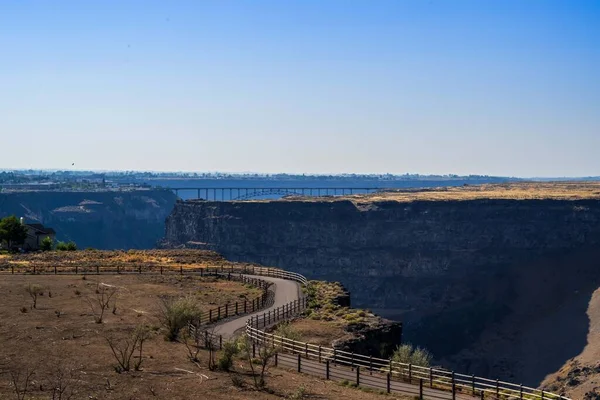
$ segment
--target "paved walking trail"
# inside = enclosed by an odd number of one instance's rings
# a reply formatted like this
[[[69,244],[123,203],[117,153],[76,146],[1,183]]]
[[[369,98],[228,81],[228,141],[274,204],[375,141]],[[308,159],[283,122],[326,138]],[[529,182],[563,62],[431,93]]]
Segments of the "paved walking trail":
[[[299,299],[301,293],[299,283],[289,280],[265,276],[247,275],[247,277],[256,278],[271,282],[276,286],[271,288],[274,293],[274,302],[272,306],[253,313],[244,315],[216,326],[214,330],[214,335],[222,335],[225,340],[230,338],[245,328],[247,322],[251,317],[260,316],[279,307]],[[385,374],[381,374],[375,371],[371,372],[364,368],[360,376],[361,385],[385,391],[387,387],[387,379]],[[344,380],[351,382],[356,382],[356,370],[347,366],[331,364],[329,378],[337,381]],[[326,365],[318,360],[302,358],[301,363],[301,372],[321,377],[326,378]],[[406,394],[418,397],[420,389],[418,385],[391,380],[390,385],[391,392]],[[434,400],[453,400],[452,393],[445,391],[434,389],[424,386],[423,391],[424,398]],[[279,366],[292,369],[298,369],[298,354],[279,353]],[[465,400],[475,398],[470,395],[458,393],[454,399],[459,400]]]
[[[251,317],[260,316],[269,311],[288,303],[299,299],[301,293],[300,288],[300,284],[294,281],[265,276],[251,275],[244,275],[248,277],[260,279],[274,283],[276,287],[271,289],[275,292],[274,303],[271,307],[266,308],[251,314],[247,314],[232,320],[223,323],[216,326],[214,330],[214,335],[222,335],[224,339],[230,339],[239,330],[245,328],[247,322]]]

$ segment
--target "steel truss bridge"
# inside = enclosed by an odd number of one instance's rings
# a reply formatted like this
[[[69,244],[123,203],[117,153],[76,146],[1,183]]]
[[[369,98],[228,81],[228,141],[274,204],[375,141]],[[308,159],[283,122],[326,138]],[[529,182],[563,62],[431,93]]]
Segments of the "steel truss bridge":
[[[242,188],[230,187],[216,188],[171,188],[179,198],[188,199],[198,199],[214,201],[241,201],[264,197],[268,198],[290,196],[290,195],[315,197],[328,196],[340,196],[356,194],[366,194],[378,192],[386,189],[383,188],[331,187],[259,187],[246,187]]]

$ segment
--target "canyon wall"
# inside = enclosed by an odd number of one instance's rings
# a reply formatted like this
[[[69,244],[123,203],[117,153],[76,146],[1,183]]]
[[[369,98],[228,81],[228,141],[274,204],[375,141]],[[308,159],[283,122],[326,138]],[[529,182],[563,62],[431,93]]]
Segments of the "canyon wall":
[[[80,248],[91,247],[101,249],[143,249],[154,248],[164,234],[164,220],[172,210],[177,197],[169,190],[131,190],[129,191],[88,191],[67,192],[52,191],[0,193],[0,218],[10,215],[22,217],[29,223],[41,223],[57,231],[57,240],[65,241],[74,240]]]
[[[559,369],[567,359],[577,355],[585,345],[589,323],[585,313],[592,293],[600,285],[600,202],[596,200],[493,200],[396,202],[386,201],[358,203],[348,200],[300,201],[285,200],[266,202],[216,202],[196,201],[178,202],[166,222],[165,245],[214,249],[230,259],[272,265],[301,273],[312,279],[340,281],[352,292],[353,306],[372,309],[386,316],[403,320],[405,340],[428,348],[436,357],[436,361],[461,372],[520,381],[530,385],[538,385],[546,375]]]

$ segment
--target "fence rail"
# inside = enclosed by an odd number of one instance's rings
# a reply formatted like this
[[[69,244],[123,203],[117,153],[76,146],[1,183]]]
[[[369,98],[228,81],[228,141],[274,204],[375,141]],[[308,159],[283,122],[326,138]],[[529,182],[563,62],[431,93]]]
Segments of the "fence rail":
[[[246,333],[254,342],[267,346],[276,346],[284,353],[297,355],[298,371],[314,374],[322,374],[328,379],[336,379],[347,380],[359,386],[366,386],[385,391],[416,395],[421,399],[460,399],[475,398],[499,400],[517,399],[522,400],[571,400],[564,396],[517,384],[457,373],[443,369],[423,367],[344,351],[289,339],[275,334],[266,332],[265,328],[283,320],[287,320],[303,311],[307,308],[307,298],[303,296],[300,299],[247,320]],[[297,273],[286,278],[305,284],[307,279]],[[305,370],[301,369],[303,360],[307,366]],[[283,277],[287,274],[278,273]],[[332,366],[335,370],[332,376]]]
[[[246,325],[246,333],[256,343],[262,345],[278,346],[281,351],[276,360],[284,365],[290,364],[289,357],[293,356],[299,372],[321,375],[327,379],[347,380],[359,386],[365,386],[387,391],[415,395],[422,399],[470,399],[477,398],[493,400],[572,400],[564,396],[517,384],[457,373],[437,368],[427,368],[349,352],[288,339],[265,331],[266,328],[284,320],[288,320],[305,310],[308,302],[306,296],[299,299],[249,319]],[[303,275],[274,268],[251,266],[224,266],[213,268],[179,268],[159,267],[113,268],[66,266],[43,267],[1,264],[0,274],[119,274],[137,274],[150,273],[192,275],[221,275],[226,274],[230,279],[234,274],[267,276],[296,281],[303,285],[307,285],[308,281]],[[217,342],[222,347],[222,339],[205,331],[205,341]],[[252,283],[264,288],[266,281],[258,279]],[[223,315],[233,316],[228,305]],[[208,322],[215,322],[209,315]],[[266,304],[261,301],[261,307]]]

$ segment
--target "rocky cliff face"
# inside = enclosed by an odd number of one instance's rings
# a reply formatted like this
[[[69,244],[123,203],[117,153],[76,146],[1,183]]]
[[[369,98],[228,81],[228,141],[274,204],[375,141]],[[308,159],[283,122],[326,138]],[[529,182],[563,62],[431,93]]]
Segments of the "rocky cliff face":
[[[74,240],[80,248],[92,247],[100,249],[136,249],[153,248],[164,233],[164,220],[171,211],[176,199],[172,192],[160,190],[138,190],[133,191],[75,192],[25,192],[0,194],[0,218],[11,214],[25,218],[26,222],[38,222],[55,229],[57,233],[57,240]]]
[[[386,316],[403,320],[405,340],[427,347],[444,364],[464,372],[510,379],[536,386],[548,373],[556,371],[585,345],[587,330],[586,308],[592,292],[600,283],[600,202],[596,200],[502,200],[373,202],[360,205],[344,200],[318,202],[290,201],[222,203],[195,201],[177,203],[166,224],[166,241],[172,246],[182,245],[213,249],[232,259],[271,265],[299,272],[313,279],[340,281],[352,292],[353,306],[372,308]],[[563,316],[573,316],[565,326]]]

